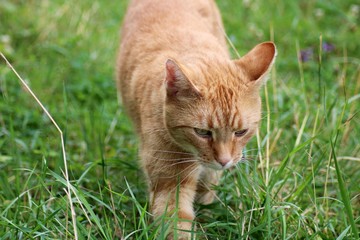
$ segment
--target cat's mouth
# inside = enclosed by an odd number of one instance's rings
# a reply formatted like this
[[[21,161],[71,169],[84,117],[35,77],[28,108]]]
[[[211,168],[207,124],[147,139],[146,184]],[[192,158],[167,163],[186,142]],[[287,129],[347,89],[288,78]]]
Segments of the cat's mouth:
[[[231,160],[225,163],[225,164],[217,162],[218,163],[217,166],[220,166],[221,170],[223,170],[228,169],[234,165],[234,160]]]
[[[220,161],[214,160],[213,161],[207,162],[201,161],[202,165],[208,168],[215,170],[225,170],[231,168],[233,166],[234,166],[235,161],[233,160],[231,160],[225,163],[221,163]]]
[[[227,160],[211,159],[213,160],[207,159],[199,159],[202,166],[215,170],[219,170],[219,171],[228,169],[235,166],[237,164],[246,160],[246,156],[243,152],[241,155]]]

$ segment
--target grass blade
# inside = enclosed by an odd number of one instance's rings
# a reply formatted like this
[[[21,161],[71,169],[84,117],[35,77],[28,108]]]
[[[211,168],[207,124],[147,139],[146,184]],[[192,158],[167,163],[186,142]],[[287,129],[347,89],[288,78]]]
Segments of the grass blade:
[[[331,141],[332,154],[334,162],[337,177],[339,186],[339,188],[342,200],[345,208],[346,214],[350,222],[352,232],[353,232],[355,238],[358,238],[359,236],[358,230],[355,223],[353,215],[353,212],[349,196],[349,193],[346,186],[345,185],[343,178],[337,159],[334,145],[335,145],[338,133],[337,131],[335,142]]]

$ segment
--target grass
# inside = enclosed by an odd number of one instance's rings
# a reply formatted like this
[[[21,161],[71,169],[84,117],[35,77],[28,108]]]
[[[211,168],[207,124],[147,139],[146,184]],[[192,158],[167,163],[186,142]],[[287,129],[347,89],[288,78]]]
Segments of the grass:
[[[167,230],[168,222],[177,219],[162,219],[153,224],[149,212],[146,184],[137,160],[137,141],[129,121],[118,106],[114,77],[115,58],[119,37],[119,27],[127,5],[127,1],[15,1],[3,0],[0,4],[0,49],[42,102],[59,125],[64,135],[72,200],[67,197],[68,188],[59,133],[35,101],[20,84],[19,80],[1,59],[0,66],[0,239],[73,239],[76,231],[79,239],[161,239]],[[247,147],[249,161],[224,174],[221,185],[216,187],[219,200],[208,206],[196,205],[198,239],[358,239],[360,222],[360,114],[360,58],[359,5],[357,1],[260,1],[218,1],[229,37],[241,55],[260,41],[275,40],[278,50],[277,61],[267,85],[263,89],[263,120],[258,134]],[[76,214],[76,228],[71,216],[71,202]]]

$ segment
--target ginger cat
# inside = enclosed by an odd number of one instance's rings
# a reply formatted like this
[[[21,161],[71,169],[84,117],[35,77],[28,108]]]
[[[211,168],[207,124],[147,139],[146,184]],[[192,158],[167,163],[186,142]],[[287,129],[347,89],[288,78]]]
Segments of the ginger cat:
[[[155,218],[164,214],[165,208],[169,217],[176,212],[180,220],[173,229],[191,230],[194,217],[193,204],[195,200],[204,204],[212,203],[215,195],[211,185],[218,184],[221,173],[219,170],[227,169],[241,161],[243,148],[256,131],[261,118],[261,104],[259,89],[265,80],[266,75],[274,61],[276,53],[275,45],[271,42],[262,43],[254,47],[249,53],[237,60],[230,60],[220,14],[213,0],[133,0],[129,5],[122,29],[122,38],[117,65],[117,85],[122,97],[123,105],[134,124],[140,140],[140,154],[142,166],[148,180],[150,195],[151,210]],[[189,239],[191,234],[183,230],[176,232],[180,239]],[[171,233],[168,238],[174,238]]]

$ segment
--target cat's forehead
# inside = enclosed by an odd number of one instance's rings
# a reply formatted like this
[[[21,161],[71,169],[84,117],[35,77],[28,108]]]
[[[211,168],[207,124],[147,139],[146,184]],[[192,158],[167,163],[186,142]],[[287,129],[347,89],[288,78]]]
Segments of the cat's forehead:
[[[252,97],[250,92],[246,85],[241,82],[241,80],[232,78],[228,78],[226,79],[221,79],[219,80],[215,79],[206,86],[200,90],[204,101],[212,105],[222,109],[226,113],[235,111],[239,111],[239,105],[242,105],[246,99]]]
[[[246,76],[241,69],[238,68],[230,61],[226,62],[214,62],[201,71],[197,76],[196,83],[198,83],[200,88],[205,96],[212,97],[221,97],[225,94],[225,97],[230,96],[236,97],[238,95],[247,90],[246,80]]]
[[[255,124],[260,120],[260,105],[246,106],[244,102],[243,106],[241,102],[230,102],[224,101],[218,100],[220,101],[209,102],[211,101],[205,101],[200,105],[198,105],[197,111],[193,111],[196,115],[196,126],[206,129],[224,129],[237,130],[250,127],[250,125]]]
[[[211,88],[206,89],[203,95],[203,97],[198,106],[198,118],[202,126],[209,129],[223,128],[240,129],[245,127],[249,124],[255,124],[260,120],[261,114],[261,102],[258,94],[249,94],[246,90],[222,84],[219,84]]]

